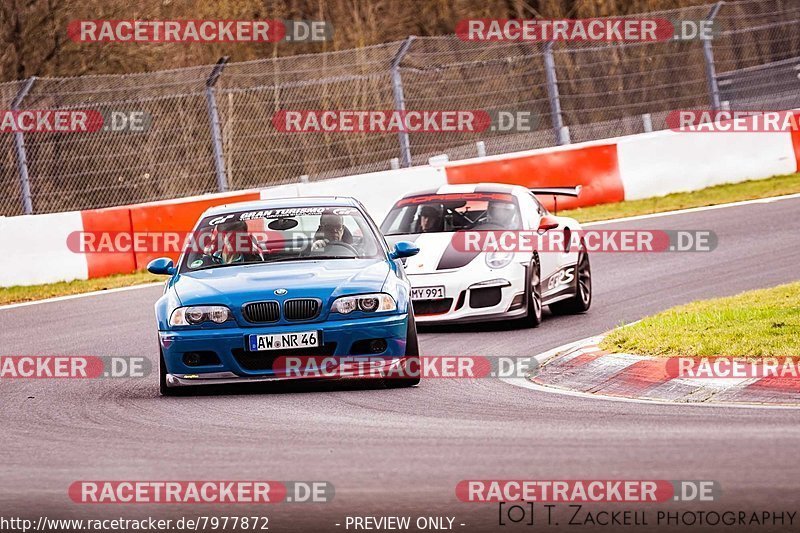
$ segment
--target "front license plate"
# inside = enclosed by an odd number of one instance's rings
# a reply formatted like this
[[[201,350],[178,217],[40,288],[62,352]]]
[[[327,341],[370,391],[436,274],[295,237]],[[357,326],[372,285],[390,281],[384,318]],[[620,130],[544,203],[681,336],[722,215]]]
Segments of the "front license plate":
[[[264,351],[284,349],[310,348],[319,346],[320,339],[320,335],[318,331],[308,331],[303,332],[272,334],[255,334],[249,335],[248,342],[249,351]]]
[[[433,287],[420,287],[411,289],[411,300],[429,300],[444,299],[445,295],[444,286],[435,286]]]

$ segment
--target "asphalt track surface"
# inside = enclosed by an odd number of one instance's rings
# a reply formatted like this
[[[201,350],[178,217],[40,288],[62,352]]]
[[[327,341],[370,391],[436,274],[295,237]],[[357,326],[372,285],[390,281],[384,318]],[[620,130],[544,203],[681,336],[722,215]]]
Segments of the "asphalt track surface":
[[[498,528],[498,505],[458,502],[453,489],[461,479],[709,479],[721,482],[722,498],[713,504],[686,504],[675,509],[754,511],[797,511],[800,506],[800,469],[795,456],[800,437],[800,411],[627,403],[572,397],[522,388],[497,380],[428,380],[414,389],[386,390],[355,384],[303,388],[261,389],[182,398],[160,398],[155,375],[146,379],[54,380],[0,380],[0,481],[0,516],[80,518],[260,514],[270,516],[270,531],[344,531],[346,515],[455,516],[455,530],[482,531]],[[600,254],[593,255],[594,303],[588,315],[550,318],[537,329],[517,329],[502,324],[439,329],[421,333],[422,354],[533,355],[681,303],[800,279],[800,198],[784,200],[609,224],[600,227],[648,229],[709,229],[718,233],[719,247],[712,253]],[[156,362],[157,348],[152,304],[161,292],[160,286],[0,311],[2,353],[10,355],[41,354],[147,356]],[[337,487],[331,504],[278,504],[259,508],[225,505],[74,505],[65,490],[75,480],[328,480]],[[593,509],[649,510],[647,530],[655,530],[656,505],[604,504]],[[554,512],[561,527],[543,527],[543,515],[536,507],[538,529],[562,530],[571,513],[563,503]],[[752,527],[753,531],[786,530],[782,527]],[[520,524],[502,530],[521,530]]]

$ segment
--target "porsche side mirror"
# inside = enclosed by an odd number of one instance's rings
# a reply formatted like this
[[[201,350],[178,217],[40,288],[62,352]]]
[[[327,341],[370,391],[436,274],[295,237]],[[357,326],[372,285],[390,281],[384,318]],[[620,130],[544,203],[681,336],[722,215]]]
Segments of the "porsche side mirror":
[[[554,217],[549,215],[544,215],[541,219],[539,223],[538,230],[541,231],[546,231],[557,228],[559,224],[558,220]]]
[[[420,249],[413,243],[406,241],[401,241],[396,243],[394,250],[390,252],[389,256],[391,260],[405,258],[413,256],[419,253]]]
[[[147,269],[150,273],[160,275],[171,275],[175,274],[176,270],[173,262],[171,259],[164,257],[152,260],[148,265]]]

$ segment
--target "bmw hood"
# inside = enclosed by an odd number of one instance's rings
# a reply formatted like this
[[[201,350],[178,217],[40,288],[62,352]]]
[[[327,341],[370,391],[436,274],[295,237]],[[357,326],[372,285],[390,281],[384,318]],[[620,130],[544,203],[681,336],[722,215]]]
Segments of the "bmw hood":
[[[276,299],[276,289],[280,298],[316,297],[325,301],[329,298],[349,294],[381,291],[389,272],[389,265],[385,259],[341,259],[316,261],[310,260],[280,263],[228,266],[181,274],[173,286],[183,305],[220,304],[236,307],[250,301],[262,299]]]
[[[400,235],[386,238],[391,247],[398,241],[410,241],[420,248],[419,254],[408,258],[405,263],[405,270],[407,274],[415,274],[432,273],[464,267],[476,258],[482,252],[467,252],[457,250],[452,243],[457,233],[453,232],[441,232],[437,233],[425,233],[409,235]]]

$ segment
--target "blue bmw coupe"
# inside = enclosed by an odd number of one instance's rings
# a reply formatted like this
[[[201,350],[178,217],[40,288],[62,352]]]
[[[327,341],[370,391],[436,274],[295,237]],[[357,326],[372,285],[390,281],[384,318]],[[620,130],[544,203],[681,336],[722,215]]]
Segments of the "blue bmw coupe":
[[[271,199],[216,207],[205,212],[187,240],[177,266],[168,258],[155,259],[148,266],[149,272],[170,276],[155,307],[160,347],[160,392],[168,396],[200,385],[283,380],[309,376],[279,363],[288,356],[323,357],[329,361],[345,356],[367,356],[419,365],[419,349],[412,307],[409,303],[410,286],[400,259],[417,254],[419,249],[409,242],[398,242],[391,250],[359,201],[345,197]],[[419,383],[419,377],[407,376],[401,379],[384,380],[387,386],[410,386]],[[317,377],[337,376],[334,372]]]

